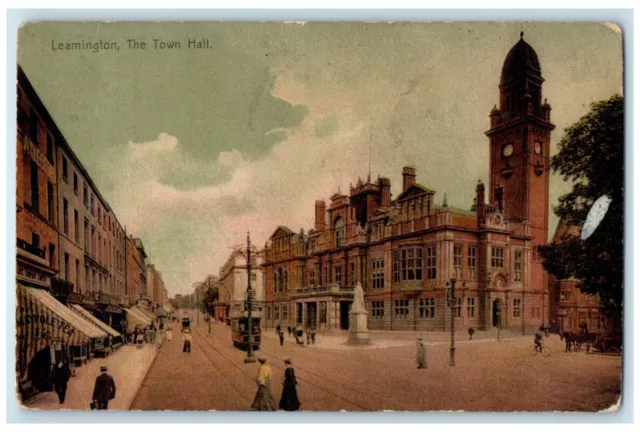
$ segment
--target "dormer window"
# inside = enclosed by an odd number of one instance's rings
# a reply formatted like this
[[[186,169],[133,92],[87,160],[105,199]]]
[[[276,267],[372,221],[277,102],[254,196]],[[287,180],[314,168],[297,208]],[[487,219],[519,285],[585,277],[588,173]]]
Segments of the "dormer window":
[[[337,218],[334,224],[335,247],[335,248],[339,248],[344,246],[345,231],[344,228],[344,222],[341,218]]]

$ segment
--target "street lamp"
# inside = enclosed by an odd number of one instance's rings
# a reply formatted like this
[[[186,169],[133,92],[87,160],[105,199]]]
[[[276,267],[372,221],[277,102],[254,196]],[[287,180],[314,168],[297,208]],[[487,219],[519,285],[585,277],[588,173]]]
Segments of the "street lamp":
[[[447,304],[451,310],[451,335],[450,358],[450,366],[455,367],[455,321],[455,308],[459,305],[455,296],[456,279],[452,278],[451,280],[446,283],[447,291],[447,297],[446,295]],[[467,291],[466,283],[462,280],[462,285],[461,287],[463,291],[460,306],[461,308],[463,302],[466,297]]]
[[[253,336],[252,307],[254,291],[251,287],[252,266],[251,265],[251,251],[250,234],[251,233],[247,232],[247,253],[246,257],[247,263],[247,275],[248,279],[247,286],[247,306],[248,312],[247,316],[248,320],[248,329],[249,335],[248,339],[249,345],[248,349],[247,356],[244,361],[246,363],[254,363],[256,360],[253,354],[253,346],[254,340]]]

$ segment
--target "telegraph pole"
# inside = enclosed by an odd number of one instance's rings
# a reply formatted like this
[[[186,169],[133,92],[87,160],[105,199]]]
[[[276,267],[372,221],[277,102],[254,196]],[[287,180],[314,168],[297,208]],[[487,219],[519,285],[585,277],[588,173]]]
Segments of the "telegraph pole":
[[[246,257],[247,261],[247,272],[248,278],[247,289],[248,329],[249,334],[248,341],[249,343],[247,356],[244,361],[246,363],[254,363],[256,360],[253,354],[253,346],[254,340],[253,336],[252,309],[253,291],[251,287],[251,277],[252,273],[251,268],[251,253],[250,234],[251,233],[247,232],[247,253]]]

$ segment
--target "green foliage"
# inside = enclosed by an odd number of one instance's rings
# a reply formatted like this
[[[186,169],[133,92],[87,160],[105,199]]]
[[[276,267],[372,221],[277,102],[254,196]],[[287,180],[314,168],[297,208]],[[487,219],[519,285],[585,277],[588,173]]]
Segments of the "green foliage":
[[[623,293],[623,155],[624,132],[623,127],[624,105],[622,96],[615,95],[609,99],[591,104],[590,112],[565,131],[565,135],[558,145],[560,152],[551,159],[552,170],[562,175],[564,180],[574,182],[573,190],[559,198],[559,204],[553,211],[571,226],[581,228],[593,203],[604,194],[613,199],[606,215],[594,233],[585,242],[572,235],[565,236],[560,243],[552,244],[541,248],[545,269],[559,280],[572,276],[579,280],[579,287],[583,293],[599,294],[602,304],[611,315],[620,317]]]

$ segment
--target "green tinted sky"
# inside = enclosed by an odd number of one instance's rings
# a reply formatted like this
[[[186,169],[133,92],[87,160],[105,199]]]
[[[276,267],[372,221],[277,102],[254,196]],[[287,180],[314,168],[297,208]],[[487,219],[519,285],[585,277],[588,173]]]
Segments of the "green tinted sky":
[[[249,228],[256,243],[263,244],[278,223],[297,231],[313,225],[313,201],[327,197],[367,174],[369,144],[373,176],[390,176],[394,196],[400,192],[402,165],[415,164],[419,182],[437,190],[437,203],[446,191],[450,206],[470,207],[478,178],[488,182],[488,112],[498,100],[498,82],[504,57],[519,38],[520,30],[538,53],[544,78],[543,94],[552,106],[552,120],[558,127],[552,135],[552,148],[561,138],[563,129],[587,112],[589,103],[622,91],[622,36],[602,24],[482,24],[415,24],[315,23],[311,24],[245,23],[41,23],[23,25],[19,33],[18,60],[69,142],[128,231],[142,238],[152,261],[161,269],[170,292],[187,292],[192,282],[218,270],[232,246],[241,243]],[[116,41],[120,51],[52,51],[51,42]],[[556,176],[551,183],[551,207],[568,186]],[[209,38],[211,49],[187,50],[187,38]],[[182,42],[180,50],[154,50],[153,39]],[[147,50],[128,50],[127,38],[149,43]]]

